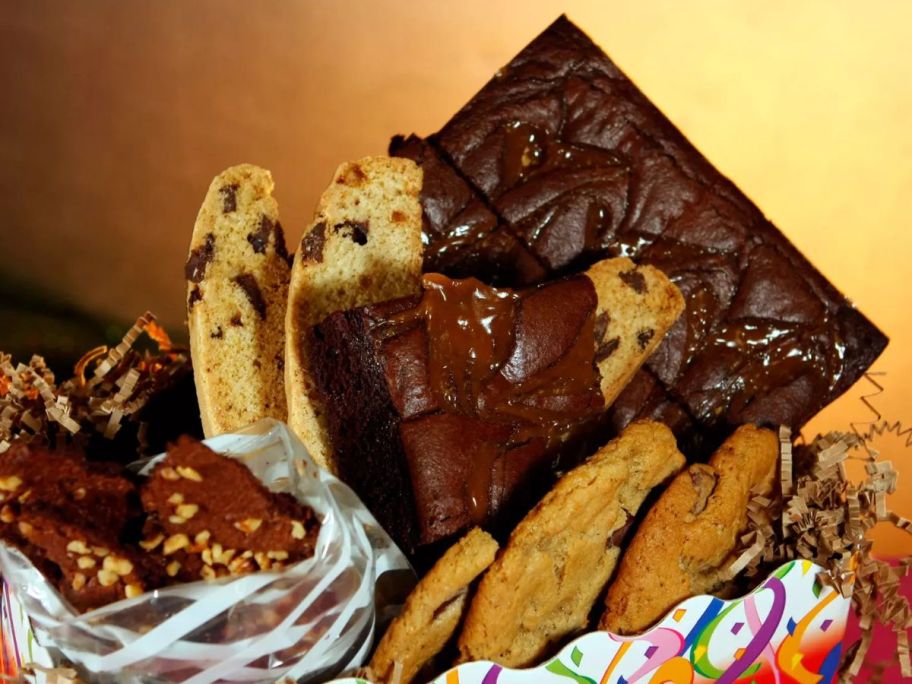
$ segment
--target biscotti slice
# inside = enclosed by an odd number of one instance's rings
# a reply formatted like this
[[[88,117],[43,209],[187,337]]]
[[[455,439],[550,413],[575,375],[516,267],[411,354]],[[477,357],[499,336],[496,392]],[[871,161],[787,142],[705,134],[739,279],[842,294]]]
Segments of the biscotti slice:
[[[289,425],[300,438],[316,462],[327,469],[336,470],[320,404],[314,397],[306,344],[306,331],[332,313],[419,292],[422,263],[422,212],[420,202],[422,171],[413,161],[399,158],[369,157],[339,166],[331,184],[321,197],[313,223],[306,229],[293,264],[286,321],[286,385]]]
[[[458,645],[462,661],[489,660],[508,667],[523,667],[535,664],[554,644],[585,627],[590,611],[612,573],[620,553],[619,545],[629,524],[650,490],[680,470],[686,464],[669,429],[660,423],[646,422],[632,424],[617,438],[598,451],[590,460],[566,474],[514,530],[502,555],[485,574],[470,605]]]
[[[369,664],[370,678],[378,684],[409,684],[424,666],[446,646],[463,618],[471,583],[493,563],[499,545],[490,535],[479,528],[473,528],[441,557],[410,594],[401,613],[392,623],[381,640]]]
[[[270,417],[285,421],[287,414],[284,386],[284,330],[289,272],[288,258],[275,200],[272,196],[274,185],[270,171],[244,163],[226,170],[213,180],[196,220],[186,266],[188,319],[194,376],[205,436],[212,436],[242,428],[262,418]]]
[[[713,592],[728,579],[726,571],[733,558],[738,539],[747,526],[747,507],[752,491],[765,495],[773,491],[777,469],[778,440],[772,431],[746,425],[739,428],[715,453],[707,464],[694,464],[678,475],[647,514],[624,554],[619,570],[607,593],[606,608],[599,626],[618,634],[635,634],[649,627],[680,601],[691,596]]]
[[[332,314],[308,332],[311,377],[324,414],[337,472],[359,495],[403,549],[410,550],[456,536],[477,525],[500,532],[522,517],[553,483],[553,464],[561,460],[564,470],[576,463],[578,446],[669,328],[683,305],[680,294],[661,272],[619,258],[594,267],[591,271],[523,290],[493,288],[474,279],[452,280],[435,273],[423,276],[423,294]]]
[[[626,257],[599,261],[584,272],[592,281],[598,294],[595,334],[597,347],[596,360],[601,376],[601,389],[607,405],[611,405],[643,363],[657,347],[668,330],[684,310],[684,300],[679,290],[659,269],[646,265],[637,265]]]

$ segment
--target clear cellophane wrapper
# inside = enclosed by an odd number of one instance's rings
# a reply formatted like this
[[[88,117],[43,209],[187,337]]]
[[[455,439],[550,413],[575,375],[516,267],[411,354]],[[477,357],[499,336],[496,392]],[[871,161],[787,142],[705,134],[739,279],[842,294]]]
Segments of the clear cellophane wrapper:
[[[285,677],[306,682],[330,679],[335,674],[363,664],[378,625],[398,609],[398,604],[414,583],[414,575],[406,559],[352,491],[331,474],[317,467],[294,435],[282,423],[266,419],[236,434],[220,436],[206,441],[209,447],[243,461],[270,490],[290,493],[313,508],[322,522],[313,557],[282,570],[176,585],[128,599],[82,614],[77,613],[21,552],[0,543],[0,570],[29,616],[38,642],[63,662],[69,662],[93,681],[202,683],[272,681]],[[141,474],[147,473],[159,456],[141,465]]]

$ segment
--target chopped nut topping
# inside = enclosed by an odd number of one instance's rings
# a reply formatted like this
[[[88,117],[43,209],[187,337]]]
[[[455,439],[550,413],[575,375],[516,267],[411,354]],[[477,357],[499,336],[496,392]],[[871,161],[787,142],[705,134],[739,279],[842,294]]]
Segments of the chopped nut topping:
[[[176,470],[179,476],[192,481],[199,482],[203,480],[202,476],[193,468],[189,466],[177,466]]]
[[[83,589],[87,581],[86,576],[82,573],[78,572],[74,574],[71,584],[73,591],[79,591]]]
[[[280,560],[286,560],[289,556],[288,552],[280,550],[266,552],[269,559]]]
[[[171,467],[164,467],[159,471],[161,476],[165,479],[171,481],[175,481],[180,479],[180,475]]]
[[[304,525],[301,521],[293,520],[291,521],[292,531],[292,538],[299,540],[303,540],[306,535],[306,530]]]
[[[87,569],[95,567],[96,561],[93,557],[89,556],[80,556],[77,560],[77,564],[80,569]]]
[[[25,503],[30,497],[32,493],[32,489],[27,489],[22,495],[18,497],[18,501],[21,503]]]
[[[187,535],[182,533],[178,533],[167,538],[164,543],[163,550],[164,555],[169,555],[190,545],[189,539]]]
[[[212,565],[213,561],[213,556],[212,552],[208,547],[202,551],[201,556],[203,562],[207,565]]]
[[[125,558],[121,558],[113,555],[105,557],[103,564],[104,569],[115,573],[120,576],[125,576],[131,573],[134,567],[132,562]]]
[[[102,569],[97,572],[97,577],[100,584],[105,587],[111,586],[119,581],[119,577],[116,573],[109,570]]]
[[[107,556],[110,552],[108,548],[99,546],[92,546],[92,552],[97,556],[103,558]]]
[[[167,500],[167,502],[173,505],[178,505],[183,503],[184,499],[183,495],[179,492],[174,492]]]
[[[267,570],[271,568],[271,563],[266,554],[262,552],[255,552],[254,555],[254,559],[259,566],[263,570]]]
[[[29,536],[32,533],[33,529],[32,525],[26,522],[19,522],[18,526],[19,532],[25,536]]]
[[[141,595],[144,591],[142,585],[136,583],[132,583],[125,586],[125,596],[128,598],[132,598]]]
[[[19,477],[14,475],[0,479],[0,490],[11,492],[15,491],[22,485],[22,479]]]
[[[84,499],[87,493],[86,489],[83,487],[78,487],[73,493],[73,498],[76,500],[80,500]]]
[[[15,520],[15,516],[12,510],[8,505],[4,505],[2,509],[0,509],[0,520],[4,523],[11,523]]]
[[[161,544],[164,539],[164,534],[159,534],[154,537],[150,539],[141,541],[140,540],[139,544],[144,550],[149,551],[154,549]]]
[[[210,538],[211,534],[208,530],[204,530],[195,535],[194,542],[197,544],[206,544]]]
[[[199,510],[199,506],[195,504],[182,504],[177,506],[176,511],[177,515],[185,519],[189,519],[193,517]]]
[[[186,518],[179,515],[171,515],[168,519],[170,523],[178,525],[186,523]]]
[[[235,528],[247,534],[255,532],[262,524],[262,520],[255,518],[248,518],[242,521],[234,523]]]
[[[228,565],[228,568],[231,573],[240,574],[249,571],[253,569],[251,561],[243,556],[243,555],[233,559]]]
[[[177,574],[180,569],[181,565],[179,561],[175,560],[166,566],[165,570],[169,577],[173,577]]]
[[[80,540],[73,540],[67,544],[66,550],[71,553],[84,554],[90,554],[90,549],[86,545],[84,541]]]
[[[206,580],[210,580],[215,579],[217,575],[214,569],[208,565],[202,567],[200,573],[201,577]]]
[[[217,553],[213,552],[213,557],[216,563],[220,563],[227,566],[232,560],[236,553],[236,549],[228,549]]]

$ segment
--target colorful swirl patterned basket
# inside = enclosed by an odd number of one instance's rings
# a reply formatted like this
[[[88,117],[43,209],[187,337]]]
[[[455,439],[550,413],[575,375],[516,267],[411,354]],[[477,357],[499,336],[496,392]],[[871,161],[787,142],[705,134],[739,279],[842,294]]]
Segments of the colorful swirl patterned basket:
[[[808,561],[793,561],[780,567],[754,591],[739,599],[727,601],[708,596],[698,596],[682,602],[651,630],[636,637],[621,637],[605,632],[588,633],[567,646],[554,658],[536,668],[512,671],[489,662],[465,663],[439,676],[431,684],[638,684],[671,682],[678,684],[714,682],[756,684],[826,684],[835,680],[851,601],[831,588],[822,586],[817,578],[821,568]],[[370,684],[363,679],[339,679],[333,684]]]

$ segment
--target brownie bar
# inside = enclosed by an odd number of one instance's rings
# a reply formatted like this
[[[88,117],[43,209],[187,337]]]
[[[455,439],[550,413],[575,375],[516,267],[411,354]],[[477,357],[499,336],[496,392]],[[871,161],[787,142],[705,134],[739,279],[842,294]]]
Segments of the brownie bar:
[[[423,168],[424,176],[421,197],[423,216],[423,233],[426,239],[424,263],[424,271],[442,273],[452,278],[476,277],[491,285],[519,286],[539,282],[547,276],[547,270],[533,253],[498,218],[470,186],[443,160],[432,146],[415,136],[394,138],[390,146],[394,154],[412,159]]]
[[[596,360],[595,289],[589,277],[575,276],[529,290],[516,291],[490,288],[475,279],[456,281],[437,275],[424,276],[424,294],[334,314],[313,328],[308,342],[316,388],[324,406],[339,471],[396,540],[407,551],[445,539],[473,525],[496,527],[525,512],[548,485],[552,460],[566,442],[605,410]]]
[[[446,187],[433,181],[437,173],[458,176],[489,207],[501,229],[520,239],[545,269],[545,278],[577,271],[606,256],[623,255],[662,268],[685,295],[688,307],[625,398],[629,401],[613,413],[618,428],[633,419],[669,410],[683,444],[696,444],[695,430],[712,437],[698,450],[707,453],[736,425],[752,421],[798,428],[853,384],[885,348],[888,339],[830,284],[730,181],[714,168],[588,37],[562,16],[493,78],[442,130],[424,142],[452,166],[444,170],[426,166],[426,207],[443,204]],[[390,152],[415,157],[411,149],[394,142]]]

